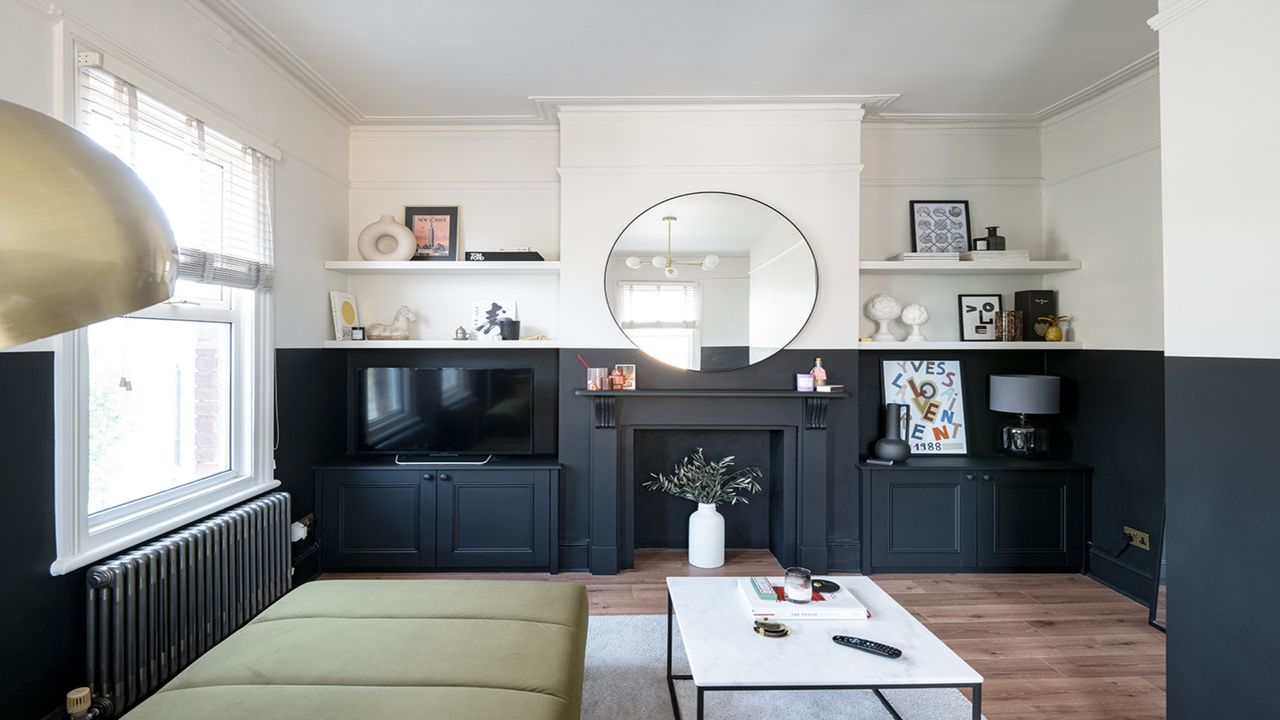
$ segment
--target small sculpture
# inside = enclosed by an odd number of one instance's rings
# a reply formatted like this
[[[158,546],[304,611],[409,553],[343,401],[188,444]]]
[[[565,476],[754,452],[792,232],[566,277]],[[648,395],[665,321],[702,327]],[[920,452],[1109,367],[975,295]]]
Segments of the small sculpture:
[[[406,306],[401,306],[396,313],[390,324],[375,323],[367,325],[365,329],[365,337],[370,340],[408,340],[410,335],[409,330],[409,322],[418,320],[412,309]]]
[[[897,339],[889,329],[889,323],[900,315],[902,311],[902,306],[896,299],[884,294],[878,294],[871,298],[866,307],[867,316],[878,323],[878,330],[872,339],[876,341],[896,341]]]
[[[455,330],[454,339],[460,341],[465,341],[471,339],[470,335],[464,327],[460,326]]]
[[[1069,320],[1069,316],[1061,315],[1040,316],[1038,320],[1048,323],[1048,326],[1044,333],[1044,340],[1050,342],[1060,342],[1064,340],[1064,333],[1061,324]]]
[[[913,304],[904,308],[901,313],[901,321],[911,327],[911,332],[905,339],[906,342],[924,342],[928,339],[920,332],[920,326],[928,322],[930,316],[927,308],[919,304]]]
[[[364,228],[360,233],[357,240],[357,248],[363,259],[371,261],[407,261],[412,259],[416,251],[416,239],[412,230],[404,224],[398,222],[390,215],[382,215],[380,219]],[[388,250],[384,251],[378,246],[384,238],[391,241],[394,245]]]

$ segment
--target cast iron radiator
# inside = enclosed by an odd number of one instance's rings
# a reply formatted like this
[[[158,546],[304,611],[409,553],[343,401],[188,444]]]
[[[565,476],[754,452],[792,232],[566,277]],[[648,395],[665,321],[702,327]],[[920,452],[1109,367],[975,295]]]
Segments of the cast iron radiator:
[[[290,495],[278,491],[246,502],[95,566],[88,571],[87,671],[99,717],[116,716],[141,700],[287,592],[290,587]]]

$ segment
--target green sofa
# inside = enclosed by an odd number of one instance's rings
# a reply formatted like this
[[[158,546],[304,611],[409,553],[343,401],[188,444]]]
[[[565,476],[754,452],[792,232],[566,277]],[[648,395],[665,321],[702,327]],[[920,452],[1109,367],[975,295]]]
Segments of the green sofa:
[[[525,581],[398,580],[318,580],[294,590],[214,648],[127,715],[126,720],[398,720],[407,718],[465,720],[520,718],[524,720],[579,720],[588,612],[585,587],[573,583]]]

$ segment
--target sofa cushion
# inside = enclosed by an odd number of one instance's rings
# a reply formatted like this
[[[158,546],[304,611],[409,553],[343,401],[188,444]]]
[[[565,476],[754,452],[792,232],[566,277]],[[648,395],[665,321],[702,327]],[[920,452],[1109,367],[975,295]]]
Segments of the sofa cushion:
[[[587,617],[586,593],[582,585],[553,582],[424,580],[336,580],[313,582],[296,589],[203,656],[130,714],[128,720],[163,718],[364,718],[376,720],[407,717],[577,719],[579,714]]]

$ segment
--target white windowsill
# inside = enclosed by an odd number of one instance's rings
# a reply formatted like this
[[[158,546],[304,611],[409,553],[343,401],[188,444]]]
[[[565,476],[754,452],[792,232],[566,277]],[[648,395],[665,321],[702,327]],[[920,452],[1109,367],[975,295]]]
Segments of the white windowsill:
[[[274,479],[240,487],[228,492],[212,494],[204,502],[183,507],[176,513],[156,513],[152,522],[144,524],[140,522],[136,528],[109,541],[66,557],[60,557],[50,565],[50,574],[54,576],[62,575],[133,546],[155,538],[167,532],[199,520],[222,510],[280,486],[280,481]]]

